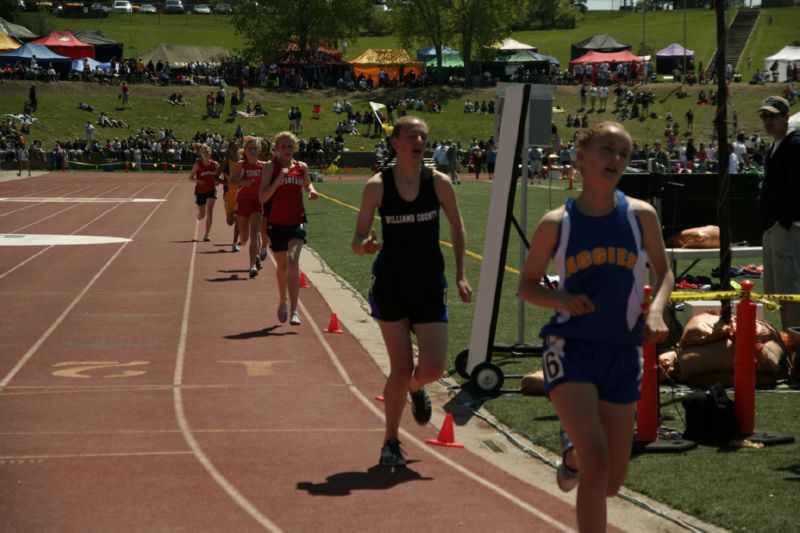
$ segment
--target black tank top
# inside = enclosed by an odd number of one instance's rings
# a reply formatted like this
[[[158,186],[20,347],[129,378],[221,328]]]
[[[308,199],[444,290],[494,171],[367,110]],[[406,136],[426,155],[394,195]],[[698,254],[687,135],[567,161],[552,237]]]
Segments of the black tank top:
[[[397,276],[397,279],[411,281],[416,278],[433,279],[438,281],[444,270],[444,262],[439,243],[439,223],[440,203],[435,191],[432,170],[427,168],[421,170],[419,191],[416,198],[409,202],[400,197],[396,186],[392,167],[383,170],[381,176],[383,183],[382,201],[379,210],[381,221],[383,243],[375,264],[375,273],[379,276]]]

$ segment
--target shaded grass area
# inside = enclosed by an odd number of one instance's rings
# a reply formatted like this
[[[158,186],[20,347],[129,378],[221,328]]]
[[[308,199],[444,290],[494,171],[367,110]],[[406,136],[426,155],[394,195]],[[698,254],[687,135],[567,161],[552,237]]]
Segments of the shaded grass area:
[[[800,484],[800,445],[793,444],[756,450],[705,447],[681,454],[650,454],[634,457],[625,486],[728,530],[785,531],[794,530],[793,506]],[[358,205],[363,184],[331,181],[318,184],[318,191],[342,203],[323,199],[309,204],[309,245],[320,253],[334,270],[344,277],[363,295],[367,294],[372,259],[353,255],[349,247],[357,211],[340,203],[354,207]],[[544,398],[505,394],[485,401],[484,405],[505,424],[534,443],[554,451],[558,449],[558,422],[550,403]],[[756,427],[800,436],[800,396],[795,392],[764,392],[757,392]],[[457,192],[468,235],[468,250],[482,254],[491,183],[465,180]],[[464,305],[450,295],[450,327],[449,372],[459,379],[454,368],[454,357],[468,346],[475,305]],[[496,342],[508,343],[517,341],[517,301],[515,295],[518,276],[512,272],[506,272],[498,316]],[[562,182],[555,182],[552,189],[542,186],[529,187],[529,223],[530,229],[546,210],[559,204],[574,191],[565,191]],[[498,356],[492,360],[501,366],[506,377],[504,391],[518,391],[519,379],[512,377],[540,368],[539,358],[513,358]],[[662,425],[682,430],[684,413],[677,393],[665,390],[661,395]],[[526,306],[526,342],[538,343],[538,331],[552,313],[547,310]],[[481,263],[478,259],[466,257],[466,272],[476,295]],[[518,268],[519,239],[511,237],[508,252],[508,268]],[[704,259],[695,268],[692,273],[708,275],[717,262]],[[451,249],[443,247],[448,276],[452,277],[454,270]],[[442,239],[450,240],[446,221],[442,227]],[[768,320],[779,324],[776,312],[767,312]],[[756,280],[756,292],[761,288],[760,280]]]

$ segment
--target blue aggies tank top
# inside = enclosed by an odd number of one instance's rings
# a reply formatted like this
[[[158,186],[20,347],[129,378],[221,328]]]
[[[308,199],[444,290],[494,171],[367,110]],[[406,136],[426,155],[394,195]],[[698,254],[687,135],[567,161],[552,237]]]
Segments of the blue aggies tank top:
[[[647,257],[642,245],[641,227],[633,208],[623,193],[616,190],[617,206],[607,215],[595,217],[582,214],[572,198],[568,199],[559,230],[558,242],[553,258],[553,263],[560,280],[559,290],[585,294],[595,305],[596,311],[574,318],[565,310],[559,309],[549,323],[542,328],[541,337],[554,336],[602,342],[615,345],[638,346],[642,343],[642,305],[645,280]]]
[[[395,280],[413,284],[415,279],[438,284],[444,271],[444,262],[439,243],[439,222],[440,203],[435,191],[432,171],[427,168],[421,169],[419,190],[416,198],[410,202],[403,199],[397,190],[392,168],[387,168],[381,174],[383,185],[382,201],[378,210],[381,218],[382,246],[373,266],[373,273],[379,278]]]

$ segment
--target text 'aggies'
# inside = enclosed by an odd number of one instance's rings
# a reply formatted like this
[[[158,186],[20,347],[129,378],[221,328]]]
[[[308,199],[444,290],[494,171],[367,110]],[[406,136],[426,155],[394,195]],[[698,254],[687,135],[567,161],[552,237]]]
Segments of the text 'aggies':
[[[615,264],[623,267],[632,270],[638,258],[637,254],[621,247],[597,247],[591,250],[585,250],[578,253],[565,259],[566,271],[567,276],[594,265]]]

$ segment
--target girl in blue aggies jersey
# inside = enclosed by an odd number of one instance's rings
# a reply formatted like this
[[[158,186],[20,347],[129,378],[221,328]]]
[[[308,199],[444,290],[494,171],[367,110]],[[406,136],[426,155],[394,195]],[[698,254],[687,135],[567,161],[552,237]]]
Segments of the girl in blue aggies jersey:
[[[447,175],[422,166],[428,131],[427,124],[417,117],[405,116],[394,123],[391,145],[396,155],[396,164],[369,179],[365,186],[352,245],[353,251],[359,255],[379,253],[373,265],[373,274],[369,297],[372,315],[378,321],[390,358],[390,373],[384,389],[386,429],[379,463],[391,466],[404,466],[405,462],[397,436],[407,393],[411,395],[412,411],[418,424],[426,424],[431,417],[431,403],[423,386],[438,379],[443,372],[447,354],[447,330],[446,281],[444,275],[444,262],[439,243],[439,219],[440,205],[448,219],[455,258],[457,287],[461,301],[470,302],[471,289],[464,272],[465,234],[452,182]],[[376,209],[380,212],[383,243],[379,243],[374,229],[370,230]],[[418,366],[414,366],[411,331],[416,335],[419,351]]]
[[[546,391],[567,434],[562,434],[562,462],[557,474],[558,486],[566,491],[578,486],[576,509],[580,531],[604,531],[606,526],[606,497],[614,496],[623,483],[631,453],[635,411],[642,369],[641,342],[661,342],[668,336],[663,314],[674,279],[667,262],[658,215],[648,203],[627,197],[615,189],[631,154],[632,140],[621,124],[605,121],[586,131],[577,143],[577,160],[583,176],[583,189],[579,196],[545,215],[535,230],[519,287],[519,295],[530,303],[556,309],[556,314],[540,333],[545,340],[543,363]],[[648,264],[655,297],[646,318],[641,313],[646,269]],[[560,278],[559,291],[552,291],[539,284],[551,259]]]

